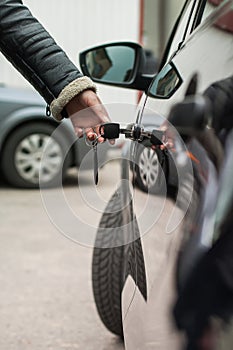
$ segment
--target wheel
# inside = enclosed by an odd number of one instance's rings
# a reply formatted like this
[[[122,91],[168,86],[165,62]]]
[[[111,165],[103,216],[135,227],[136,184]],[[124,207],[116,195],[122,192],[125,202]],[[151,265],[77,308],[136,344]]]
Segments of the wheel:
[[[135,177],[136,184],[141,190],[145,192],[149,192],[153,194],[159,194],[166,184],[167,168],[167,164],[164,153],[159,149],[155,149],[157,150],[152,149],[151,145],[147,143],[143,144],[144,143],[137,145],[139,146],[137,151],[136,158],[135,170],[136,174],[136,179]]]
[[[40,183],[41,184],[46,187],[52,187],[57,186],[64,175],[70,163],[69,154],[64,161],[64,149],[67,149],[64,135],[58,135],[50,137],[54,131],[56,127],[49,124],[39,122],[35,122],[20,127],[13,131],[8,138],[3,149],[1,166],[4,176],[8,183],[16,187],[27,188],[38,188]],[[43,158],[43,166],[40,170],[42,156]],[[46,148],[49,141],[49,148]]]
[[[134,216],[134,232],[135,240],[125,245],[119,245],[119,230],[121,230],[123,225],[123,219],[122,210],[120,198],[117,192],[111,198],[101,219],[97,233],[95,247],[93,252],[92,269],[92,283],[94,298],[98,313],[103,323],[109,331],[123,338],[122,309],[122,302],[121,295],[127,276],[130,274],[137,285],[146,301],[147,296],[145,268],[141,243],[139,236],[139,229]],[[111,228],[111,232],[106,232],[106,228]],[[111,248],[98,248],[100,247],[113,247]],[[130,212],[132,209],[132,205],[130,204]]]
[[[115,193],[108,204],[104,214],[102,216],[96,236],[96,244],[93,252],[92,267],[92,283],[94,298],[98,313],[105,327],[113,333],[123,338],[122,314],[121,307],[121,293],[123,288],[124,282],[125,246],[119,246],[113,247],[114,243],[113,240],[117,239],[114,231],[122,226],[122,216],[120,210],[120,203],[118,203],[118,199],[116,193]],[[103,235],[103,229],[112,227],[112,232],[107,235]],[[97,248],[102,246],[112,247],[114,248]],[[116,206],[119,206],[119,213],[116,212]],[[115,212],[110,212],[112,208]]]

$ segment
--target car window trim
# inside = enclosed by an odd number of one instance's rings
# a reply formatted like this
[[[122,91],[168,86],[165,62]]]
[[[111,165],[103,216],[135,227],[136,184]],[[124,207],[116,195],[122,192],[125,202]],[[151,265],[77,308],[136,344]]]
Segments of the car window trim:
[[[172,30],[171,35],[170,35],[166,46],[163,54],[162,57],[159,68],[158,72],[159,71],[160,71],[165,64],[167,59],[168,53],[169,52],[172,41],[177,30],[177,28],[179,24],[185,10],[187,5],[190,0],[186,0],[180,13],[178,17]]]
[[[170,48],[172,42],[178,27],[181,19],[183,16],[184,12],[188,5],[188,3],[192,0],[186,0],[180,13],[177,19],[173,28],[170,36],[167,43],[164,53],[162,57],[161,62],[159,66],[159,70],[157,71],[160,71],[166,63],[167,62],[167,58]],[[190,12],[190,14],[184,33],[182,40],[178,45],[177,51],[174,52],[174,54],[177,52],[184,41],[187,34],[187,32],[193,12],[193,11],[198,0],[194,0],[194,3]]]
[[[191,21],[191,19],[193,15],[196,5],[198,0],[195,0],[193,3],[192,8],[190,12],[189,17],[187,21],[187,23],[184,33],[183,37],[181,41],[178,46],[178,50],[179,49],[185,40],[186,37],[188,32],[189,25]],[[195,14],[194,21],[196,16]],[[197,10],[198,12],[198,9]]]
[[[198,6],[198,7],[193,23],[190,33],[192,33],[197,27],[201,22],[202,17],[204,12],[207,0],[200,0]]]

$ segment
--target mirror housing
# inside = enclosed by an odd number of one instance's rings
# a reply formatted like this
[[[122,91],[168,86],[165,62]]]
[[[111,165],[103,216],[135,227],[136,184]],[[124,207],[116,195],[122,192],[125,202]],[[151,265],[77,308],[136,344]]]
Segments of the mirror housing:
[[[139,44],[131,42],[116,42],[97,46],[86,50],[80,53],[79,58],[81,70],[85,76],[89,76],[94,82],[112,86],[121,87],[146,91],[152,81],[153,75],[143,75],[143,70],[146,63],[146,56],[144,50]]]

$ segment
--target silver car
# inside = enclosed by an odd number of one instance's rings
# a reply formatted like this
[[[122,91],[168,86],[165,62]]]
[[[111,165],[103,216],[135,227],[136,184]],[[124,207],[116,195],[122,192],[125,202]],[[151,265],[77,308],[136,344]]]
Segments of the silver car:
[[[79,167],[85,156],[85,169],[93,169],[93,159],[90,149],[82,138],[78,140],[74,132],[70,121],[66,120],[59,124],[51,117],[46,117],[46,105],[44,101],[36,91],[28,89],[13,88],[0,85],[0,170],[6,180],[10,185],[23,188],[38,188],[40,184],[47,187],[52,187],[57,186],[67,173],[68,168],[75,166]],[[103,163],[107,153],[108,145],[106,144],[101,146],[101,151],[99,152],[100,164]],[[46,148],[46,158],[45,153]]]

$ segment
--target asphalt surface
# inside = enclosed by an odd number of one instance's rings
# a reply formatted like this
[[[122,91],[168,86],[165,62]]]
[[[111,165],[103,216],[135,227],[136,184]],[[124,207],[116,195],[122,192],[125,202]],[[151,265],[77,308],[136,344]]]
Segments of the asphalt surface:
[[[14,189],[6,185],[0,178],[0,281],[0,350],[75,350],[79,349],[92,350],[124,350],[124,346],[120,339],[112,334],[105,328],[100,320],[96,310],[92,292],[91,271],[92,253],[93,249],[82,244],[82,240],[75,242],[61,234],[48,215],[39,190],[24,190]],[[95,215],[89,216],[90,206],[97,200],[89,198],[86,204],[82,204],[81,197],[86,195],[90,197],[93,186],[93,173],[81,174],[78,185],[76,172],[72,170],[64,184],[64,192],[72,208],[77,211],[86,224],[82,225],[82,235],[77,238],[89,237],[94,230],[89,223],[98,223],[102,212],[96,211]],[[165,268],[161,273],[167,272],[160,294],[161,299],[157,300],[157,304],[162,306],[155,311],[156,305],[150,304],[150,309],[144,310],[147,321],[151,326],[152,336],[155,331],[161,336],[151,346],[162,349],[180,348],[180,339],[175,340],[171,333],[168,320],[162,316],[168,315],[166,308],[170,301],[170,284],[173,279],[174,272],[164,264]],[[117,186],[120,174],[120,165],[115,159],[100,170],[100,184],[98,188],[98,194],[106,203]],[[223,350],[232,348],[233,326],[221,340],[217,350]],[[52,198],[59,198],[59,189],[52,189]],[[82,195],[76,190],[82,186]],[[171,259],[175,256],[169,249]],[[160,320],[156,322],[155,315]],[[161,241],[158,246],[161,250]],[[170,266],[174,266],[171,260]],[[162,264],[150,264],[156,266]]]
[[[120,350],[124,348],[122,342],[102,325],[96,311],[92,293],[91,272],[92,249],[78,244],[63,236],[51,222],[46,212],[41,199],[40,190],[24,190],[12,189],[0,181],[0,194],[1,198],[0,213],[1,222],[0,229],[0,322],[0,350],[75,350],[79,349],[96,350]],[[72,172],[64,184],[64,191],[69,193],[71,200],[77,198],[77,184],[76,177]],[[111,193],[114,182],[106,180],[105,193]],[[88,187],[92,180],[90,176],[83,185]],[[87,225],[84,234],[88,235],[89,226]],[[93,216],[93,220],[99,219]],[[85,212],[85,208],[81,209]]]

